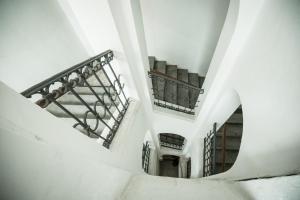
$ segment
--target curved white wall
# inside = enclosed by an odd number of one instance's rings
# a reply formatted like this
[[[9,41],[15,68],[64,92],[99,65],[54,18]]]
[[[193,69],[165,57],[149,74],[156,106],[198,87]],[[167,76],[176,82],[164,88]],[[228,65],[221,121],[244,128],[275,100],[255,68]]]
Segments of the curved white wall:
[[[59,72],[90,57],[86,50],[79,40],[67,18],[56,1],[48,0],[41,1],[35,0],[22,1],[10,0],[5,0],[0,2],[0,45],[0,80],[4,82],[17,91],[20,92],[42,81]]]
[[[242,142],[239,155],[233,168],[223,174],[215,176],[215,178],[223,178],[238,179],[268,176],[275,176],[296,173],[300,173],[300,163],[299,150],[300,144],[299,134],[300,93],[299,95],[300,83],[298,76],[300,72],[300,62],[298,53],[300,52],[300,1],[261,0],[251,1],[240,1],[238,21],[233,37],[216,75],[218,77],[210,87],[198,119],[200,126],[196,132],[202,139],[214,122],[221,124],[228,118],[233,110],[229,111],[226,107],[235,105],[234,100],[217,108],[218,103],[230,90],[234,90],[239,94],[243,109],[243,118],[244,122]]]
[[[207,72],[210,63],[223,26],[229,4],[229,0],[212,0],[208,1],[204,0],[189,0],[188,2],[181,0],[166,0],[162,1],[158,0],[141,0],[141,4],[147,47],[149,55],[156,56],[157,59],[165,60],[169,63],[178,65],[179,67],[188,69],[192,72],[205,76]]]

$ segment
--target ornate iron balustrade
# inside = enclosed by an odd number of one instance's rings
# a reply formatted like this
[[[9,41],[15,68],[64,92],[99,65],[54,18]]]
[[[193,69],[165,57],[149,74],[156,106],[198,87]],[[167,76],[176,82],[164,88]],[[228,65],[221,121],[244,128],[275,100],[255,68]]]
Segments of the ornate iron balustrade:
[[[176,134],[166,133],[160,133],[159,136],[160,140],[160,144],[161,146],[169,148],[178,150],[182,150],[184,145],[185,138],[181,136]]]
[[[142,155],[142,166],[145,172],[148,173],[149,169],[150,155],[150,150],[149,143],[147,140],[147,142],[143,144]]]
[[[181,112],[188,114],[194,115],[195,113],[195,108],[197,107],[198,103],[198,98],[199,94],[203,94],[204,90],[198,87],[196,87],[185,82],[181,81],[178,80],[165,74],[155,71],[152,70],[148,72],[148,76],[152,79],[152,88],[154,99],[154,104],[158,106]],[[184,96],[182,100],[180,102],[176,98],[172,92],[173,91],[168,91],[168,90],[167,86],[172,87],[177,87],[177,91],[181,91],[185,90],[188,92],[186,96]],[[166,98],[166,94],[170,96],[170,100]],[[187,95],[192,94],[190,97]]]
[[[214,123],[213,128],[214,129],[210,131],[204,139],[204,143],[203,160],[203,176],[209,176],[215,174],[216,170],[216,133],[217,135],[216,127],[216,123]]]
[[[69,117],[73,118],[76,122],[73,126],[74,128],[80,126],[86,131],[89,136],[93,135],[104,140],[103,145],[108,149],[129,106],[129,100],[126,96],[123,90],[124,86],[120,82],[120,76],[116,75],[111,65],[111,61],[113,60],[113,53],[110,49],[100,54],[72,67],[61,72],[35,85],[21,93],[25,98],[31,98],[36,95],[40,97],[35,103],[44,109],[52,103],[54,104],[66,113]],[[69,93],[75,96],[77,100],[82,105],[86,107],[86,111],[82,120],[78,117],[57,100],[60,96],[61,97],[67,93]],[[96,100],[93,104],[87,103],[84,99],[76,90],[78,86],[88,88],[90,93],[94,96]],[[104,137],[96,131],[100,123],[104,124],[108,130],[108,134]],[[91,127],[87,119],[91,114],[96,121],[95,127]],[[101,115],[97,110],[97,106],[102,106],[104,109],[104,114]],[[96,85],[89,83],[89,78],[94,78]],[[102,95],[96,92],[97,88],[101,88],[103,92]],[[109,84],[105,86],[103,78]],[[114,113],[110,108],[115,107]],[[105,120],[103,119],[108,116],[109,120]]]

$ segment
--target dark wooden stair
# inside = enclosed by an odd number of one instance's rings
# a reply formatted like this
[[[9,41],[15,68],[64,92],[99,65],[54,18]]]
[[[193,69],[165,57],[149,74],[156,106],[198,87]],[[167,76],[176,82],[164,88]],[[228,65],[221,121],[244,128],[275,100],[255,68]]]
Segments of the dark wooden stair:
[[[196,91],[195,89],[190,89],[185,85],[178,84],[169,80],[160,77],[152,78],[152,83],[154,94],[155,99],[161,100],[169,103],[181,106],[186,108],[193,109],[197,102],[200,91]],[[202,88],[203,83],[205,78],[200,76],[196,73],[189,73],[187,69],[182,69],[177,67],[177,65],[170,65],[165,61],[157,61],[154,56],[149,56],[149,60],[150,70],[156,73],[158,73],[172,79],[177,80],[198,88]]]

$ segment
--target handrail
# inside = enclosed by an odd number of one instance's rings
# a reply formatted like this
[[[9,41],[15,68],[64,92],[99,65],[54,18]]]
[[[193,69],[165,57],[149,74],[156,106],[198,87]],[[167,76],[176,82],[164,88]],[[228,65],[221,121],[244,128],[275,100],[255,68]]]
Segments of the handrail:
[[[203,160],[203,177],[212,175],[216,173],[216,139],[217,129],[217,125],[215,122],[213,125],[213,130],[210,131],[204,139],[204,143]]]
[[[168,75],[155,70],[148,71],[148,75],[152,80],[152,87],[154,99],[154,105],[161,107],[166,108],[187,114],[195,115],[195,107],[197,107],[198,99],[199,95],[204,93],[204,89],[190,84],[186,82],[178,80],[175,78]],[[177,90],[183,92],[184,95],[177,99],[177,94],[173,91],[168,89],[169,87],[174,88],[180,88]]]
[[[160,72],[153,70],[152,70],[147,73],[150,75],[152,75],[160,77],[165,79],[176,83],[182,85],[187,86],[189,88],[199,91],[201,95],[204,91],[205,90],[198,87],[192,85],[182,81],[178,80],[177,79],[172,77]]]
[[[110,54],[111,54],[110,56],[113,56],[113,54],[112,50],[108,50],[100,54],[90,58],[65,70],[56,74],[45,80],[27,89],[21,93],[24,96],[28,98],[32,97],[30,96],[36,93],[42,89],[48,86],[50,82],[55,82],[64,77],[77,71],[77,70],[82,68],[93,61],[102,57],[108,56]]]
[[[113,59],[113,51],[107,49],[107,51],[86,60],[63,71],[33,86],[21,93],[24,97],[29,98],[36,94],[42,95],[42,98],[36,102],[40,107],[45,108],[52,103],[54,104],[65,113],[76,121],[73,127],[81,126],[85,134],[91,137],[95,137],[95,136],[104,140],[103,146],[109,148],[110,145],[117,131],[129,105],[129,100],[126,96],[123,90],[124,86],[120,82],[120,76],[116,75],[110,63]],[[65,104],[60,102],[58,98],[59,98],[66,94],[68,91],[86,110],[83,116],[74,114]],[[85,87],[88,91],[89,95],[92,95],[95,99],[95,101],[87,103],[81,95],[74,87]],[[105,136],[98,132],[99,123],[102,123],[108,130],[108,134]],[[88,121],[90,115],[96,120],[96,124],[93,129]],[[96,83],[90,84],[88,78],[93,76]],[[96,91],[100,86],[103,92],[99,95]],[[103,113],[100,114],[98,109],[100,105],[103,109]],[[61,86],[55,89],[56,83],[62,84]],[[104,80],[108,81],[104,86]],[[107,75],[109,71],[111,76]],[[113,113],[115,108],[116,114]]]
[[[143,171],[147,173],[149,172],[150,152],[149,142],[147,140],[146,143],[143,143],[142,156],[142,168],[145,170]]]

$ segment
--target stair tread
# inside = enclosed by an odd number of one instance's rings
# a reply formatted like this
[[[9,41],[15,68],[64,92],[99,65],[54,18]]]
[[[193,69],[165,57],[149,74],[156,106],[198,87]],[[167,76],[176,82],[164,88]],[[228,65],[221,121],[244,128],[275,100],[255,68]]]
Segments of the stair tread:
[[[205,78],[206,77],[199,76],[199,87],[202,88]]]
[[[177,89],[178,90],[177,95],[177,99],[178,105],[188,108],[189,108],[189,91],[187,87],[182,85],[178,84]],[[177,70],[178,74],[177,76],[179,81],[182,81],[188,83],[188,70],[186,69],[179,69]]]
[[[155,57],[154,56],[150,56],[148,57],[149,61],[149,65],[151,70],[155,69],[154,68],[155,62]]]
[[[85,117],[85,113],[89,110],[88,109],[86,106],[82,105],[63,105],[64,107],[77,117],[79,118],[83,118]],[[52,103],[45,109],[54,115],[58,117],[67,118],[71,118],[71,116],[69,115],[56,105],[53,103]],[[105,114],[105,108],[101,105],[95,107],[99,115],[102,116]],[[90,111],[87,116],[88,119],[91,119],[96,118]],[[107,114],[102,118],[104,119],[108,119],[111,117]],[[113,113],[115,111],[115,107],[113,107],[109,110]],[[93,109],[92,105],[91,108]]]
[[[177,65],[167,65],[166,70],[166,74],[171,77],[177,79]]]
[[[115,94],[115,93],[112,87],[105,87],[105,88],[104,90],[104,87],[92,87],[92,88],[95,92],[96,94],[101,95],[105,94],[105,90],[106,88],[106,91],[110,94],[114,96]],[[84,87],[78,87],[74,88],[75,92],[81,95],[93,95],[93,93],[88,87],[82,86]],[[69,94],[73,95],[72,92],[68,92],[67,94]]]
[[[186,69],[178,69],[177,71],[178,73],[177,77],[178,75],[178,80],[188,83],[188,70]]]
[[[155,70],[161,73],[166,74],[166,61],[156,61],[155,66]]]
[[[189,91],[190,108],[193,109],[195,106],[197,102],[199,94],[200,94],[200,92],[196,90],[190,88]],[[188,73],[188,80],[189,84],[195,86],[195,87],[199,87],[199,77],[197,73]]]
[[[102,70],[98,70],[100,71],[96,72],[97,75],[101,81],[104,86],[108,86],[110,85],[109,81],[106,77],[103,71]],[[87,82],[92,86],[100,86],[100,84],[96,77],[93,75],[91,76],[87,79]]]
[[[165,100],[165,83],[166,81],[162,78],[158,77],[154,77],[152,80],[153,87],[154,93],[154,97],[157,99],[161,100]],[[166,61],[157,61],[155,64],[155,71],[165,74],[166,74]]]
[[[166,84],[165,97],[165,101],[166,101],[170,103],[177,104],[177,84],[171,81],[168,81],[167,79]],[[177,66],[175,65],[167,65],[167,67],[166,74],[171,77],[177,79]]]
[[[68,95],[64,95],[57,99],[56,101],[64,105],[82,105],[82,103],[76,96],[71,94],[66,94]],[[86,95],[80,95],[81,98],[89,105],[94,105],[98,100],[98,98],[94,95],[84,94]],[[104,100],[104,102],[106,105],[110,105],[112,102],[108,96],[109,95],[105,95],[101,96],[99,94],[99,98],[102,100]],[[116,99],[115,102],[116,105],[120,104],[119,103],[118,99]]]
[[[226,146],[225,151],[239,151],[239,148],[233,147],[227,147]],[[218,146],[217,148],[216,146],[216,150],[222,150],[222,147]]]
[[[195,86],[195,87],[199,87],[199,77],[197,73],[188,73],[188,80],[189,84]]]

